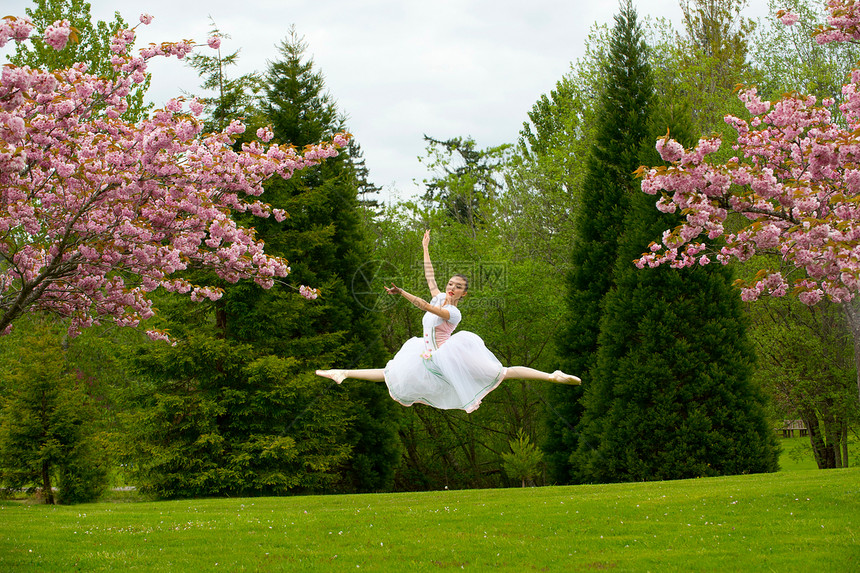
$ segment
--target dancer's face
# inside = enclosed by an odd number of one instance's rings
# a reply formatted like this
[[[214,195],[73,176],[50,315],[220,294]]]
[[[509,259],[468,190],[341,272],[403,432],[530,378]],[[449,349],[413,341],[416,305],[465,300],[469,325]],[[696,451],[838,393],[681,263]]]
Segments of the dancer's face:
[[[457,276],[453,276],[448,282],[446,288],[446,292],[449,303],[457,303],[466,293],[467,284],[464,278]]]

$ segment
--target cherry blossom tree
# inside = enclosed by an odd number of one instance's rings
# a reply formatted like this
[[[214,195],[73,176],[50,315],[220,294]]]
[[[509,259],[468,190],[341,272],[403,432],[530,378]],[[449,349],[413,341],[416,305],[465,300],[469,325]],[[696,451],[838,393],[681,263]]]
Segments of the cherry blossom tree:
[[[336,134],[332,140],[298,150],[290,146],[269,144],[273,132],[266,127],[257,131],[258,140],[238,146],[236,139],[246,128],[237,120],[218,133],[203,133],[200,101],[175,99],[135,124],[121,118],[133,88],[145,81],[148,60],[157,57],[184,57],[195,47],[191,41],[152,44],[133,55],[134,28],[116,34],[111,47],[115,78],[109,79],[90,74],[82,62],[63,70],[41,70],[5,65],[0,76],[0,334],[8,333],[16,319],[29,312],[48,311],[71,319],[70,334],[107,318],[121,325],[135,325],[155,312],[148,294],[158,288],[189,294],[195,300],[219,298],[221,290],[192,284],[180,274],[190,267],[209,268],[231,283],[249,277],[266,288],[289,273],[288,261],[266,255],[252,228],[238,226],[230,215],[239,211],[282,220],[287,214],[262,202],[263,181],[275,175],[288,179],[293,172],[333,156],[348,142],[348,134]],[[28,20],[9,16],[0,21],[0,48],[11,40],[23,42],[33,30]],[[67,21],[58,21],[44,31],[44,42],[59,50],[77,35]],[[150,331],[151,338],[168,338],[165,332]],[[305,286],[301,292],[310,299],[317,293]],[[143,14],[140,22],[147,25],[153,17]],[[207,43],[217,48],[217,37]]]
[[[743,300],[752,301],[763,295],[782,296],[791,291],[805,304],[812,305],[826,297],[842,305],[853,330],[856,362],[860,367],[860,309],[855,302],[860,289],[860,69],[853,69],[839,102],[792,93],[775,102],[761,100],[755,88],[742,89],[739,94],[750,114],[749,120],[728,115],[724,120],[738,132],[734,157],[723,163],[710,160],[710,155],[721,147],[720,138],[703,138],[693,149],[685,149],[668,134],[656,143],[662,158],[672,164],[666,167],[639,168],[644,193],[661,195],[656,206],[662,211],[686,215],[683,224],[666,231],[635,263],[641,268],[667,264],[679,268],[735,260],[746,261],[758,254],[773,254],[783,264],[762,270],[753,280],[740,284]],[[819,43],[860,40],[860,7],[851,0],[828,0],[828,25],[817,28],[816,39]],[[797,15],[781,10],[777,15],[786,26],[797,22]],[[713,240],[722,237],[721,247]]]

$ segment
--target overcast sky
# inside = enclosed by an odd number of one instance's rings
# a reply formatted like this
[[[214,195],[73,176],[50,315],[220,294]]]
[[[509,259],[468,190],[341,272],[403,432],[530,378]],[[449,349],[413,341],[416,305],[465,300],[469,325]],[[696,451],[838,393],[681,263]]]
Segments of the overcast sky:
[[[423,133],[439,139],[472,135],[480,148],[514,142],[536,99],[553,89],[556,83],[584,53],[587,32],[596,23],[611,23],[619,5],[616,0],[277,0],[210,0],[206,2],[182,0],[150,0],[141,3],[90,0],[95,19],[112,20],[113,11],[118,9],[126,21],[134,24],[143,10],[155,17],[151,25],[139,27],[137,45],[188,38],[205,42],[211,19],[232,38],[223,42],[222,51],[242,50],[236,73],[265,70],[268,60],[277,59],[276,48],[293,23],[308,44],[308,52],[325,77],[328,90],[348,117],[348,126],[363,149],[372,182],[384,188],[383,201],[411,196],[428,172],[416,158],[424,153]],[[183,91],[198,92],[199,79],[193,69],[175,61],[151,64],[153,76],[150,98],[158,105]],[[634,0],[639,16],[666,16],[679,27],[681,13],[678,0]],[[32,1],[4,0],[0,15],[22,15]],[[744,15],[756,19],[766,15],[767,0],[750,0]]]

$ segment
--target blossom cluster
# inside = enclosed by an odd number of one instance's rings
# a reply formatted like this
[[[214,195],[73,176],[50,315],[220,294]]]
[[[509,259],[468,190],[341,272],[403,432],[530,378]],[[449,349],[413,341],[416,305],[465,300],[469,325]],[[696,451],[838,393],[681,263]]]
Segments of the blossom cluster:
[[[317,298],[320,293],[319,289],[312,288],[302,284],[299,288],[299,294],[309,300],[313,300]]]
[[[830,99],[818,104],[815,98],[793,95],[776,102],[761,101],[754,88],[740,92],[753,118],[748,121],[730,115],[725,119],[737,132],[736,156],[725,163],[711,163],[706,158],[720,147],[720,139],[703,139],[691,151],[666,138],[657,144],[659,152],[672,165],[643,170],[642,191],[661,195],[656,207],[665,212],[684,212],[685,223],[664,233],[661,244],[656,243],[636,262],[639,267],[667,264],[678,267],[708,264],[713,258],[725,264],[734,259],[744,261],[759,253],[773,253],[805,273],[794,286],[804,302],[814,304],[825,294],[835,301],[850,300],[860,287],[860,210],[855,202],[860,192],[860,139],[852,132],[860,126],[860,96],[851,84],[844,89],[845,101],[840,108],[849,125],[843,129],[833,122],[830,109],[835,104]],[[785,295],[789,286],[779,271],[762,274],[741,292],[744,300],[754,300],[762,294]],[[729,212],[744,214],[749,223],[736,232],[727,232],[724,225]],[[725,244],[715,253],[703,236],[710,240],[723,236]]]
[[[763,101],[754,88],[738,92],[750,115],[749,120],[728,115],[724,120],[738,132],[735,157],[724,163],[712,162],[708,157],[722,145],[720,139],[701,139],[693,149],[687,150],[667,136],[657,142],[658,151],[669,166],[639,169],[643,192],[658,195],[657,208],[665,212],[681,212],[686,218],[676,229],[667,230],[635,263],[641,268],[667,264],[678,268],[734,260],[745,261],[762,252],[775,255],[792,270],[785,274],[780,270],[761,271],[750,283],[742,283],[743,300],[754,300],[764,294],[781,296],[792,290],[804,304],[814,304],[826,296],[837,303],[851,300],[860,290],[860,94],[860,70],[854,69],[842,92],[842,101],[838,106],[844,126],[833,120],[835,102],[791,93],[776,102]],[[851,0],[829,0],[830,28],[820,28],[816,39],[820,42],[860,39],[860,11]],[[730,233],[724,225],[730,212],[743,215],[747,223]],[[786,26],[796,23],[796,15],[781,10],[778,15]],[[724,239],[721,248],[713,247],[717,238]],[[789,284],[790,273],[800,275]]]
[[[122,325],[135,325],[154,313],[148,293],[158,288],[188,294],[195,300],[219,298],[220,289],[195,285],[175,275],[191,267],[211,269],[231,283],[248,277],[267,288],[290,271],[286,260],[266,255],[253,230],[237,225],[231,215],[240,211],[281,221],[287,214],[262,202],[263,182],[274,175],[289,178],[293,172],[332,157],[347,143],[348,135],[339,133],[332,141],[300,149],[271,143],[271,129],[262,130],[260,139],[234,151],[235,140],[246,128],[238,120],[219,133],[203,133],[200,102],[175,99],[136,124],[122,119],[132,88],[145,80],[148,59],[160,56],[184,57],[193,47],[189,42],[154,44],[132,55],[133,30],[121,30],[112,41],[114,77],[109,79],[88,74],[84,64],[49,72],[6,64],[0,76],[0,334],[7,333],[15,319],[32,310],[47,310],[72,318],[71,335],[107,317]],[[33,27],[24,19],[6,18],[0,26],[0,46],[9,39],[24,41]],[[45,42],[59,49],[71,35],[68,21],[59,21],[45,31]],[[148,23],[152,16],[142,15],[141,23]],[[152,332],[153,339],[165,334]]]
[[[827,0],[826,7],[829,13],[826,26],[820,26],[814,35],[816,40],[820,45],[832,42],[848,42],[860,40],[860,6],[856,5],[854,0]]]

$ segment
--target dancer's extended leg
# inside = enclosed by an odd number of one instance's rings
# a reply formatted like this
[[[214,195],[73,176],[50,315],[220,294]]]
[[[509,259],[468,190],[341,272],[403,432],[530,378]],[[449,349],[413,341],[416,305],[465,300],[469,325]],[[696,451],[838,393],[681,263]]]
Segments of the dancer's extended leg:
[[[549,381],[562,384],[577,385],[581,384],[581,380],[577,376],[570,375],[558,370],[551,374],[528,367],[519,366],[507,367],[504,379],[528,379]]]
[[[345,378],[352,378],[365,380],[369,381],[384,382],[384,369],[364,369],[342,370],[334,369],[336,370],[317,370],[316,374],[323,377],[329,378],[335,381],[339,384],[343,382]]]

